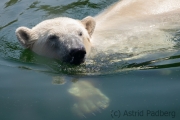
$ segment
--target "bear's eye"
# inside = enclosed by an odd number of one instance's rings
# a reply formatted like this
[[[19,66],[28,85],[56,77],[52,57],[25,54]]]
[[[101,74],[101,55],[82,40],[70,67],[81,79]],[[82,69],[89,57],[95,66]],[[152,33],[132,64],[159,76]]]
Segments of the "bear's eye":
[[[50,35],[48,38],[49,40],[53,40],[58,39],[58,36],[54,35]]]
[[[79,32],[79,36],[82,36],[84,34],[81,32]]]

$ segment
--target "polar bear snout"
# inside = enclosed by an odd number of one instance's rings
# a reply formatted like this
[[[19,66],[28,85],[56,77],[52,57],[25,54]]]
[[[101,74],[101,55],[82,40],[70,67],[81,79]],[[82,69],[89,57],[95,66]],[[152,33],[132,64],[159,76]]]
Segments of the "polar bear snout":
[[[84,47],[79,48],[71,49],[69,54],[70,56],[70,63],[73,64],[78,65],[84,62],[85,59],[86,51]]]

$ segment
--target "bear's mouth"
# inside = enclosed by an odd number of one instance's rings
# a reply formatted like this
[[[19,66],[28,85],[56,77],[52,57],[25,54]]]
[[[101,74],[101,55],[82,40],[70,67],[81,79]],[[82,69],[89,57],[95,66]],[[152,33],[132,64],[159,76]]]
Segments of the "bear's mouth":
[[[84,48],[80,48],[82,49],[72,49],[69,54],[70,56],[70,63],[76,65],[78,65],[84,62],[85,60],[85,58],[86,52]]]

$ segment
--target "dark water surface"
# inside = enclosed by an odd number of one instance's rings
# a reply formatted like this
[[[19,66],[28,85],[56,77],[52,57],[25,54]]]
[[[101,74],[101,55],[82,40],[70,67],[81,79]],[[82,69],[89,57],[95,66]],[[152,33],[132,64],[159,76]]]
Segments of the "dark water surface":
[[[156,54],[150,55],[146,58],[141,59],[137,61],[130,61],[127,63],[122,63],[105,66],[85,66],[83,65],[79,67],[64,65],[56,61],[47,59],[37,55],[28,50],[24,50],[18,42],[14,32],[17,27],[22,26],[32,27],[43,20],[60,16],[73,17],[71,18],[81,19],[89,15],[95,15],[107,6],[116,1],[117,0],[49,0],[1,0],[0,5],[0,120],[62,120],[60,119],[76,120],[85,118],[89,120],[113,120],[117,119],[132,120],[180,120],[180,49],[166,51],[166,53],[160,52]],[[68,92],[71,85],[76,83],[83,81],[91,83],[93,87],[91,86],[94,91],[96,87],[103,95],[103,97],[91,96],[78,99]],[[89,110],[87,103],[96,104],[96,102],[104,100],[105,96],[109,99],[108,107],[104,109],[98,108],[94,110]],[[73,112],[72,109],[75,104],[81,106]],[[76,115],[80,110],[81,116]],[[59,86],[59,84],[65,82],[65,84]],[[108,60],[103,63],[106,64]]]

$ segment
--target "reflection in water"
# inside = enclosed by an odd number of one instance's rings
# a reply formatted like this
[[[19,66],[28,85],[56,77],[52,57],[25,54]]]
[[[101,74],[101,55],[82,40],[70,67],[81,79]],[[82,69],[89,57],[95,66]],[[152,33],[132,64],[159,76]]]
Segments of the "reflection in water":
[[[86,81],[78,81],[74,83],[72,83],[72,84],[69,90],[68,90],[70,94],[72,94],[76,99],[77,100],[72,107],[73,112],[81,117],[86,117],[86,115],[91,114],[95,115],[97,111],[98,112],[99,112],[103,109],[107,108],[109,105],[109,101],[110,101],[108,97],[104,94],[97,88],[94,87],[90,82]]]

